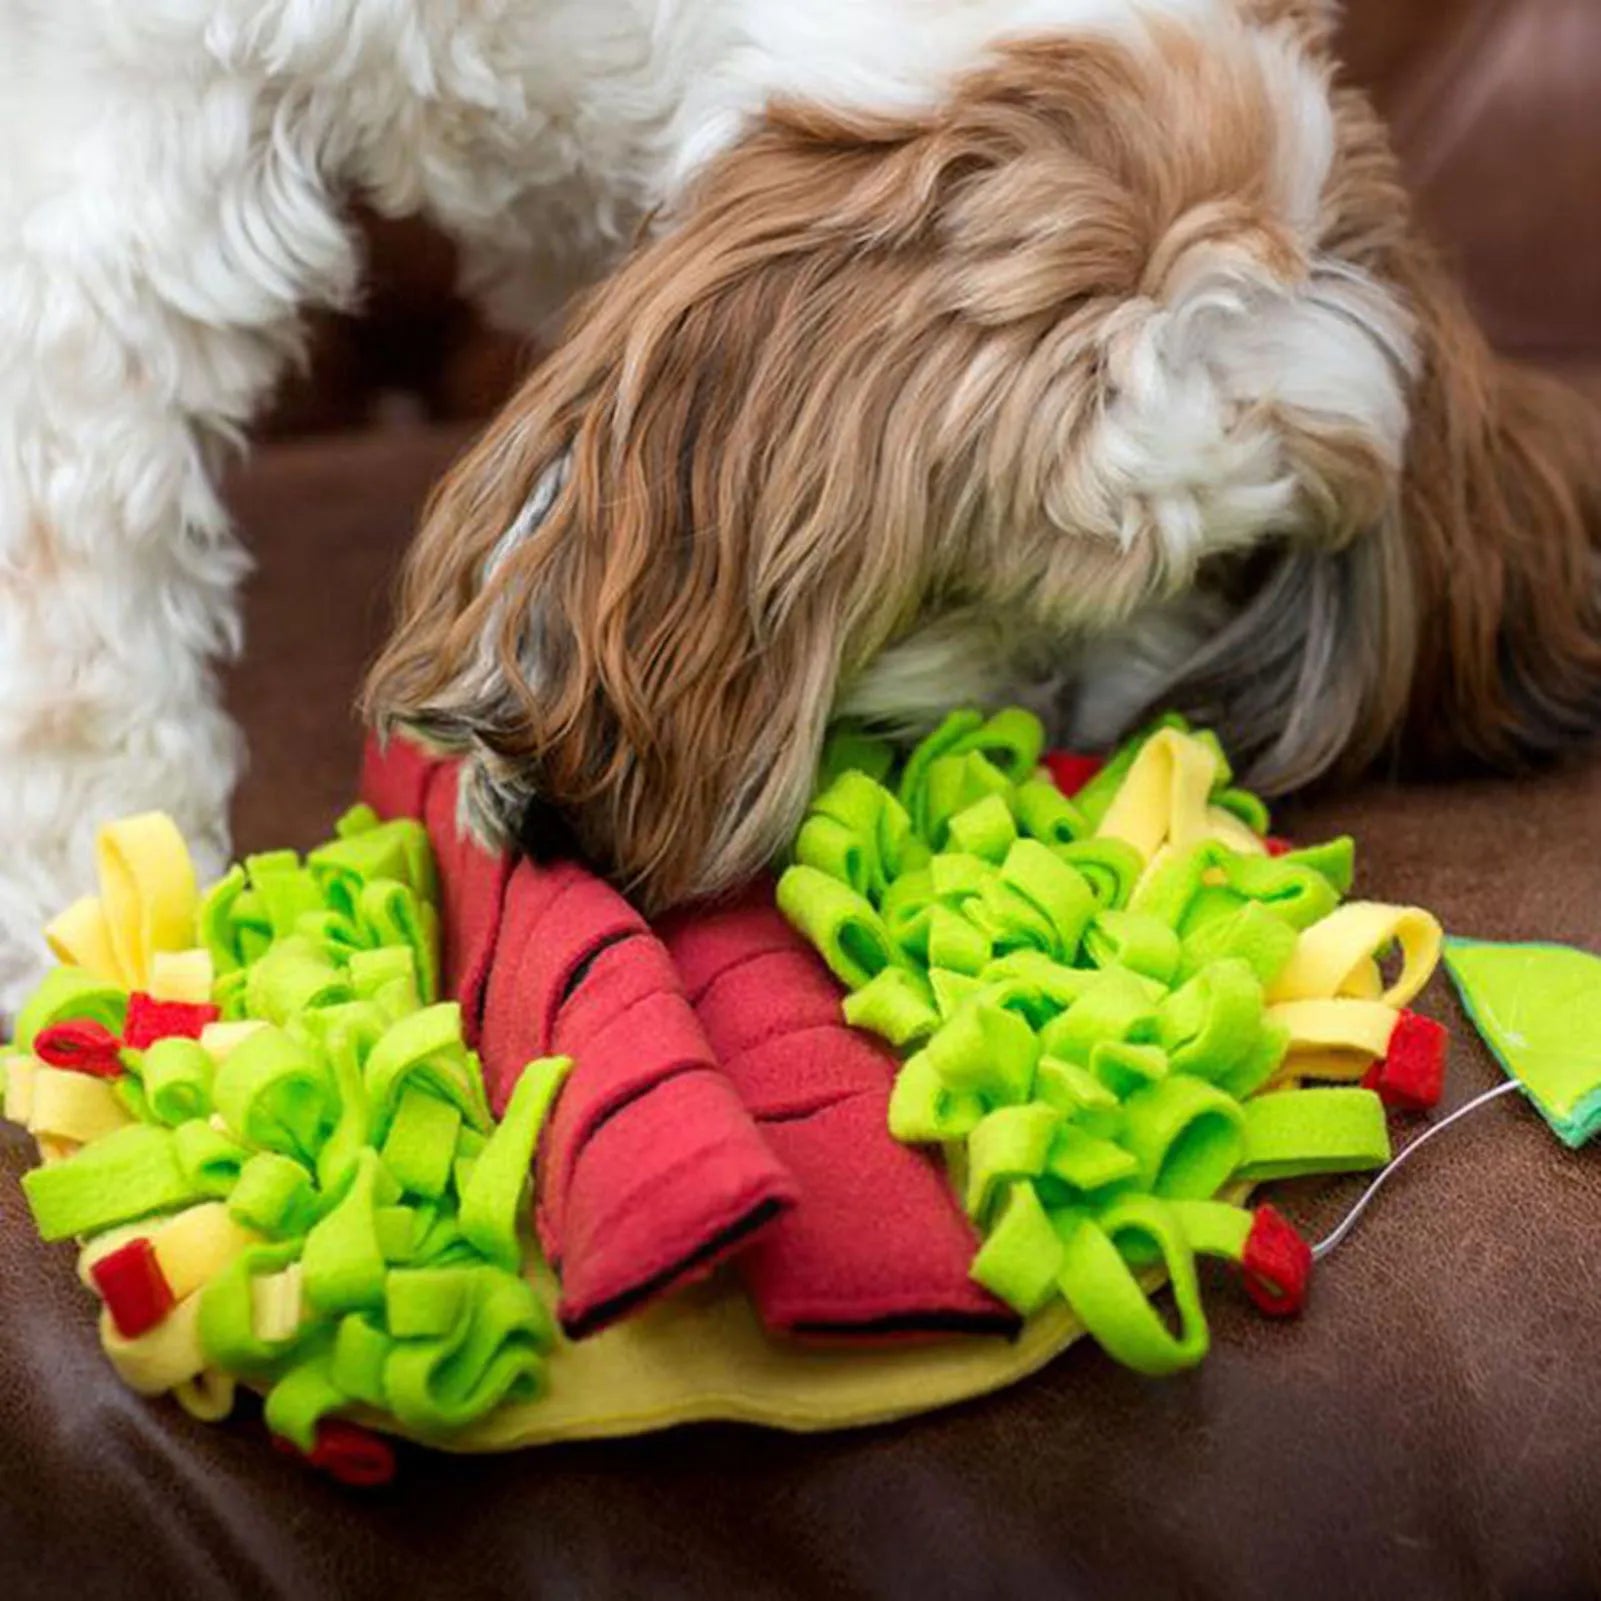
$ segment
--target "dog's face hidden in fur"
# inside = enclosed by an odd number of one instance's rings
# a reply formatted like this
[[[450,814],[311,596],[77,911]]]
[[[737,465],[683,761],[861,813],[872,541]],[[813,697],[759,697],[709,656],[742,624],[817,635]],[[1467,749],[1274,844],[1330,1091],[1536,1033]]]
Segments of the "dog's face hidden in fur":
[[[707,167],[623,264],[578,307],[561,343],[437,493],[407,571],[400,624],[368,687],[375,719],[468,755],[467,809],[487,836],[512,836],[532,800],[555,807],[587,853],[652,908],[724,889],[770,861],[797,825],[834,709],[912,724],[950,703],[1004,698],[1041,669],[1087,673],[1071,696],[1111,733],[1151,695],[1218,725],[1252,781],[1275,790],[1397,750],[1508,762],[1561,747],[1601,720],[1597,441],[1566,396],[1492,359],[1456,292],[1415,234],[1384,131],[1361,95],[1335,86],[1323,7],[1304,0],[1244,0],[1224,22],[1152,24],[1133,37],[1040,35],[996,47],[931,110],[896,117],[781,104]]]

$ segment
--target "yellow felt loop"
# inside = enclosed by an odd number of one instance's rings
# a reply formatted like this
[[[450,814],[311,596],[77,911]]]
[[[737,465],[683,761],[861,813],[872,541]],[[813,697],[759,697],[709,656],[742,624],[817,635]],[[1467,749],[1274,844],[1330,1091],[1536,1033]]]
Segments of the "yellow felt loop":
[[[235,1222],[223,1202],[212,1201],[182,1211],[152,1231],[150,1237],[155,1256],[176,1299],[183,1300],[209,1280],[258,1237]]]
[[[1209,837],[1213,828],[1208,801],[1220,774],[1216,757],[1206,745],[1173,729],[1162,729],[1146,742],[1101,821],[1097,837],[1124,840],[1149,860],[1164,843],[1182,850]]]
[[[131,1339],[119,1334],[108,1310],[102,1310],[99,1322],[100,1341],[118,1376],[131,1389],[142,1395],[159,1395],[198,1377],[209,1365],[200,1337],[199,1320],[201,1296],[190,1294],[149,1331]]]
[[[80,1073],[27,1062],[26,1070],[32,1086],[26,1110],[8,1100],[8,1117],[25,1124],[37,1137],[86,1143],[111,1133],[133,1121],[108,1081]]]
[[[46,939],[53,953],[63,962],[129,989],[149,990],[155,953],[181,951],[193,946],[198,898],[193,866],[183,839],[171,819],[160,813],[146,813],[104,826],[97,835],[96,856],[100,895],[78,901],[47,926]]]
[[[1267,1008],[1266,1017],[1287,1029],[1290,1043],[1286,1067],[1291,1074],[1308,1075],[1304,1064],[1315,1060],[1324,1064],[1348,1058],[1355,1077],[1386,1053],[1399,1016],[1395,1008],[1378,1001],[1336,998],[1284,1002]]]
[[[7,1119],[25,1127],[31,1127],[34,1091],[38,1073],[44,1068],[33,1056],[20,1054],[8,1058],[4,1063],[5,1085],[4,1107]]]
[[[1267,854],[1266,847],[1261,839],[1246,823],[1229,811],[1215,805],[1208,808],[1205,837],[1243,855],[1262,856]]]
[[[249,1280],[250,1326],[256,1340],[268,1348],[283,1345],[296,1335],[303,1321],[304,1297],[301,1265],[297,1262],[277,1272],[253,1276]]]
[[[159,950],[153,953],[150,965],[149,993],[156,999],[191,1004],[204,1004],[210,1002],[214,980],[214,966],[210,952],[201,947],[182,951]]]
[[[1338,908],[1301,933],[1294,953],[1267,993],[1269,1003],[1340,997],[1380,999],[1389,1007],[1405,1007],[1419,994],[1438,961],[1442,944],[1442,927],[1432,915],[1420,909],[1354,901]],[[1374,995],[1373,960],[1395,941],[1402,951],[1402,969],[1395,981],[1380,994]]]
[[[194,869],[181,835],[170,817],[160,813],[147,813],[104,826],[97,837],[97,859],[102,901],[112,945],[123,979],[131,988],[148,989],[151,959],[157,950],[182,950],[192,945],[198,899]]]
[[[1345,982],[1341,993],[1348,997],[1367,1000],[1377,1000],[1385,994],[1385,988],[1382,972],[1377,961],[1370,958],[1359,963]]]
[[[237,1380],[215,1368],[208,1368],[175,1386],[172,1393],[179,1405],[190,1415],[203,1422],[220,1422],[232,1414],[237,1392]]]
[[[92,895],[76,901],[48,924],[45,931],[46,942],[53,955],[64,964],[79,968],[97,978],[121,985],[125,981],[107,917],[100,900]]]

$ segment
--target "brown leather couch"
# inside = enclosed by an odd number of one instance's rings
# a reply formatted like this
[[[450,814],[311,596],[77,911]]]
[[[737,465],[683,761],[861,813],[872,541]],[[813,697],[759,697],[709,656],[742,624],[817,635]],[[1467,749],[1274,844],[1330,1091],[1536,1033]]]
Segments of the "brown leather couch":
[[[14,1132],[0,1141],[0,1597],[106,1596],[713,1595],[1582,1597],[1601,1594],[1601,1231],[1601,1150],[1566,1154],[1522,1104],[1503,1101],[1449,1134],[1405,1173],[1319,1276],[1307,1317],[1268,1325],[1220,1283],[1211,1296],[1216,1351],[1198,1373],[1162,1384],[1137,1380],[1081,1345],[1017,1391],[896,1427],[810,1440],[724,1426],[480,1461],[406,1456],[397,1486],[362,1498],[315,1479],[267,1449],[254,1421],[211,1429],[127,1394],[108,1373],[67,1250],[37,1245],[15,1187],[26,1156]],[[252,738],[254,766],[236,808],[240,848],[313,841],[351,794],[358,735],[346,711],[362,660],[379,635],[386,583],[422,493],[461,439],[461,421],[494,404],[516,362],[448,297],[448,252],[404,229],[378,238],[379,285],[368,321],[327,327],[315,384],[284,400],[274,442],[234,484],[234,501],[262,565],[250,595],[251,648],[230,689]],[[1577,373],[1601,373],[1601,4],[1596,0],[1360,0],[1349,7],[1348,58],[1393,114],[1426,212],[1458,254],[1476,300],[1501,343]],[[1532,782],[1366,788],[1288,810],[1281,826],[1302,837],[1353,830],[1369,891],[1430,904],[1459,932],[1601,945],[1601,765],[1591,760]],[[1439,984],[1424,1003],[1456,1030],[1450,1104],[1494,1083],[1494,1069]],[[1280,1204],[1315,1235],[1350,1203],[1353,1184],[1322,1181],[1281,1187]]]

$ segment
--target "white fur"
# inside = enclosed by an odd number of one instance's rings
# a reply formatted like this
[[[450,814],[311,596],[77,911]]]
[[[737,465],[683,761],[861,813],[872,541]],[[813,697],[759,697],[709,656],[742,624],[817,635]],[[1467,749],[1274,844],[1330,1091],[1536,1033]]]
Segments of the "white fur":
[[[427,212],[462,243],[469,285],[506,321],[535,325],[617,258],[648,216],[669,216],[681,184],[779,95],[892,111],[927,105],[997,42],[1037,30],[1111,30],[1138,41],[1143,16],[1160,13],[1203,30],[1226,24],[1230,0],[70,0],[0,0],[0,514],[0,1001],[13,1001],[42,963],[41,923],[89,882],[92,829],[107,817],[154,805],[172,811],[211,871],[227,852],[226,803],[239,766],[238,740],[218,704],[214,665],[239,647],[237,587],[247,565],[213,487],[217,457],[236,442],[299,342],[302,311],[353,299],[359,267],[343,213],[353,192],[390,214]],[[1242,400],[1273,394],[1399,442],[1404,425],[1392,349],[1406,361],[1407,330],[1371,285],[1318,280],[1293,300],[1224,274],[1199,281],[1130,335],[1124,401],[1104,420],[1104,515],[1142,495],[1155,508],[1176,569],[1264,524],[1288,503],[1272,440],[1232,434],[1227,421]],[[1329,154],[1324,86],[1284,57],[1283,202],[1310,227]],[[931,705],[971,651],[935,641],[889,665],[861,698]]]

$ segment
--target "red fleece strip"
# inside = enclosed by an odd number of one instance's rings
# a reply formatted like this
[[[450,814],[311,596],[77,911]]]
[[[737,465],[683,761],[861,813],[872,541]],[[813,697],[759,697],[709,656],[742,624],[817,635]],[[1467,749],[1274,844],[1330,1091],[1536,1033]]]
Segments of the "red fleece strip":
[[[613,890],[575,863],[540,865],[525,859],[516,864],[508,882],[500,934],[486,989],[480,1047],[492,1107],[499,1116],[525,1063],[553,1051],[557,1011],[575,981],[607,945],[621,939],[648,938],[648,929],[639,914]],[[563,1096],[574,1088],[570,1079]]]
[[[367,800],[386,815],[421,807],[441,865],[448,983],[482,992],[481,1052],[492,1105],[499,1111],[527,1060],[556,1051],[576,1062],[541,1144],[538,1216],[541,1238],[563,1281],[558,1317],[572,1336],[592,1332],[663,1291],[700,1277],[741,1246],[752,1293],[768,1325],[797,1332],[857,1337],[914,1331],[1014,1329],[1017,1320],[967,1276],[977,1241],[934,1157],[896,1143],[887,1132],[887,1100],[895,1059],[875,1040],[843,1024],[839,989],[819,959],[776,910],[767,882],[724,906],[681,914],[664,925],[665,948],[622,897],[574,863],[545,867],[523,860],[504,873],[454,836],[454,780],[395,745],[384,759],[369,752]]]
[[[1010,1333],[1017,1328],[1017,1316],[971,1280],[968,1270],[978,1243],[971,1227],[955,1205],[947,1178],[933,1154],[898,1143],[888,1135],[888,1090],[856,1093],[796,1119],[762,1122],[762,1130],[799,1185],[801,1202],[741,1257],[742,1271],[765,1324],[791,1333],[864,1339],[928,1332]]]
[[[486,987],[496,949],[506,892],[514,864],[510,854],[488,852],[457,826],[458,770],[450,768],[442,770],[426,792],[423,816],[434,849],[440,877],[441,964],[444,989],[461,1003],[466,1041],[476,1047],[480,1036]]]
[[[570,1338],[592,1333],[660,1293],[702,1279],[730,1253],[778,1226],[796,1198],[796,1184],[757,1132],[725,1076],[714,1068],[701,1068],[668,1078],[603,1122],[570,1160],[571,1175],[563,1201],[561,1296],[557,1316]]]
[[[434,760],[406,741],[396,739],[381,751],[375,740],[369,740],[364,755],[361,795],[382,818],[414,817],[425,823],[438,865],[440,880],[441,976],[444,992],[461,1002],[465,1037],[470,1045],[478,1045],[485,990],[496,946],[506,889],[515,862],[510,855],[487,852],[456,826],[459,765]]]
[[[475,1029],[490,1101],[498,1116],[527,1061],[546,1054],[570,1054],[575,1065],[541,1140],[536,1216],[543,1247],[563,1279],[559,1317],[571,1336],[592,1332],[656,1295],[705,1274],[794,1202],[795,1187],[719,1069],[684,994],[676,968],[635,910],[611,888],[576,864],[543,865],[492,856],[458,836],[455,825],[456,772],[448,764],[432,772],[401,744],[382,756],[368,748],[365,797],[382,815],[423,815],[440,868],[445,982]]]
[[[684,1000],[672,965],[657,940],[641,936],[602,949],[571,998],[559,1010],[551,1049],[557,1054],[571,1056],[577,1066],[553,1111],[543,1146],[544,1169],[540,1187],[539,1223],[546,1254],[555,1266],[565,1260],[564,1202],[577,1159],[601,1125],[678,1073],[716,1068],[704,1034]]]
[[[427,791],[435,775],[444,764],[408,741],[396,738],[381,746],[377,738],[369,737],[364,748],[360,788],[361,797],[384,821],[399,817],[423,818]]]
[[[897,1143],[888,1132],[887,1106],[895,1059],[879,1041],[846,1025],[839,1012],[841,992],[814,951],[793,931],[773,904],[771,884],[760,883],[730,904],[678,914],[658,926],[691,994],[713,1050],[770,1143],[800,1184],[800,1202],[740,1258],[751,1293],[767,1326],[791,1332],[864,1338],[913,1331],[1014,1329],[1016,1317],[968,1277],[978,1240],[933,1156]]]

